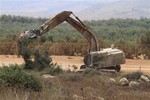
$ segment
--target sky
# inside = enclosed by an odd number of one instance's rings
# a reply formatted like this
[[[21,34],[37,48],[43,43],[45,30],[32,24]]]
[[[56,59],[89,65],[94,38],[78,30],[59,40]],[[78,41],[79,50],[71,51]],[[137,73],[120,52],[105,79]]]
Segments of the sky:
[[[76,12],[82,11],[83,10],[93,5],[100,3],[107,3],[116,1],[120,1],[118,0],[0,0],[0,14],[8,14],[21,15],[25,16],[26,15],[36,16],[40,16],[40,14],[49,12],[50,13],[57,13],[64,10],[70,10]]]

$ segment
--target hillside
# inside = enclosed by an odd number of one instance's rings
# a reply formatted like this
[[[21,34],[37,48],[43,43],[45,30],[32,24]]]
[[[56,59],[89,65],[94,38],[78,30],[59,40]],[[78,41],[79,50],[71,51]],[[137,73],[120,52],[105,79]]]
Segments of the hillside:
[[[1,11],[0,15],[2,14],[19,15],[23,16],[42,17],[48,17],[46,18],[52,17],[58,13],[64,10],[68,10],[73,12],[77,15],[83,20],[96,20],[101,19],[120,18],[141,18],[145,17],[150,18],[150,0],[107,0],[109,1],[103,0],[72,0],[74,1],[64,0],[63,2],[59,3],[58,4],[59,0],[52,1],[48,0],[20,0],[22,1],[16,0],[12,0],[14,1],[8,0],[4,0],[0,1],[0,11]],[[8,5],[9,2],[12,5]]]
[[[136,19],[143,18],[150,18],[150,0],[120,0],[122,1],[111,2],[113,3],[108,3],[101,5],[103,4],[97,4],[86,9],[80,12],[79,14],[82,19],[91,20],[105,19],[116,18],[138,18]]]
[[[76,0],[78,1],[74,0],[73,1],[67,0],[62,0],[64,1],[60,3],[59,4],[60,0],[53,0],[55,1],[51,0],[20,0],[22,1],[18,0],[1,0],[0,3],[0,13],[1,11],[0,15],[3,14],[19,15],[24,16],[41,17],[46,17],[48,18],[55,15],[56,14],[64,10],[70,10],[68,11],[78,12],[87,8],[91,6],[91,5],[95,5],[98,2],[102,2],[100,1],[94,1],[93,3],[93,0],[87,0],[89,1],[81,0]],[[10,5],[7,4],[12,4]]]

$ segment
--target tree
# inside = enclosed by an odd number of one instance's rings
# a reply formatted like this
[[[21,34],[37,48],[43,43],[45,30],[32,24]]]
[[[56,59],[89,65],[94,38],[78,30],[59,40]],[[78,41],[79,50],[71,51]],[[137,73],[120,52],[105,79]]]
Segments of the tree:
[[[28,69],[33,69],[44,70],[42,69],[52,66],[50,65],[52,61],[52,60],[51,56],[50,58],[48,53],[45,49],[45,52],[43,54],[41,53],[37,50],[30,52],[32,51],[28,49],[24,49],[21,54],[25,62],[25,67],[23,68]],[[34,60],[32,60],[32,57],[34,57]]]
[[[150,58],[150,31],[146,31],[148,32],[143,33],[140,38],[139,43],[140,41],[140,46],[139,46],[141,50],[142,53],[145,54]]]

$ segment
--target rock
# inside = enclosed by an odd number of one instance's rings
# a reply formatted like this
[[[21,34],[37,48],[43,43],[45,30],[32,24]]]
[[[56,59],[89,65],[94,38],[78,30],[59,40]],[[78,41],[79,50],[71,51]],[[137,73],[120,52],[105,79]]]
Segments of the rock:
[[[45,74],[41,76],[45,79],[51,79],[56,77],[49,74]]]
[[[150,82],[149,78],[143,75],[141,75],[140,79],[145,82]]]
[[[146,83],[140,79],[137,81],[141,84]]]
[[[128,82],[127,78],[123,77],[124,78],[121,78],[119,82],[121,84],[119,85],[125,86],[129,84],[129,80]]]
[[[83,97],[77,95],[73,95],[73,100],[83,100]]]
[[[109,82],[112,83],[116,83],[116,80],[113,78],[109,78]]]
[[[129,83],[129,87],[135,87],[139,86],[140,83],[136,81],[132,81]]]

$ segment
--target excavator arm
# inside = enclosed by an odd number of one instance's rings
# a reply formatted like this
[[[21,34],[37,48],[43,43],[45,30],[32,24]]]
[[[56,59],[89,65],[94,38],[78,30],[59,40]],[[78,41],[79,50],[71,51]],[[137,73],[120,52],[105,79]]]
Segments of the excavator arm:
[[[69,19],[68,17],[66,21],[71,25],[85,37],[88,41],[90,45],[91,49],[91,51],[99,51],[99,46],[98,41],[94,35],[89,28],[87,28],[84,24],[79,21],[74,20],[73,18],[69,17]]]
[[[67,22],[72,26],[84,36],[87,40],[89,42],[91,51],[99,51],[99,46],[97,38],[96,38],[91,30],[84,24],[83,23],[81,20],[70,11],[64,11],[58,14],[54,17],[51,19],[47,21],[37,29],[32,31],[33,32],[29,31],[27,34],[32,38],[38,36],[40,36],[44,34],[50,30],[54,28],[58,25],[64,22],[65,21]],[[71,14],[75,17],[75,19],[71,17],[70,18]]]

